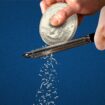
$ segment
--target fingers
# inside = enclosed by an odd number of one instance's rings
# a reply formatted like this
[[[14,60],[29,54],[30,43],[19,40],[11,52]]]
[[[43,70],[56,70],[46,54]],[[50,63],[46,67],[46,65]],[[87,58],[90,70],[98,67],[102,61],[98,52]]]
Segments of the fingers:
[[[50,20],[51,25],[56,26],[62,25],[66,20],[67,18],[75,13],[71,7],[69,6],[65,7],[65,8],[61,10],[51,18],[51,22]]]
[[[44,12],[45,14],[45,10],[46,11],[48,7],[45,1],[41,1],[40,3],[40,7],[43,15]]]
[[[42,13],[46,13],[45,12],[47,9],[49,7],[53,4],[57,2],[64,2],[64,0],[43,0],[40,2],[40,6]]]
[[[81,9],[79,4],[78,4],[77,0],[65,0],[65,2],[70,6],[63,8],[65,9],[60,10],[55,16],[53,16],[50,23],[54,26],[59,26],[63,24],[67,19],[67,18],[76,13],[79,13]],[[79,21],[83,20],[82,19],[82,15],[80,18],[79,16]]]
[[[44,0],[48,6],[50,6],[55,3],[58,2],[65,2],[65,0]]]
[[[71,2],[69,1],[71,0],[43,0],[40,4],[42,12],[42,14],[43,12],[44,14],[48,7],[49,7],[53,4],[57,2],[67,2],[70,6],[67,7],[61,10],[55,15],[51,18],[51,22],[50,23],[54,26],[58,26],[63,24],[67,19],[67,18],[77,12],[78,8],[77,3],[73,2],[75,3]]]
[[[105,6],[104,6],[101,11],[100,14],[99,21],[95,35],[95,39],[94,37],[96,48],[100,50],[105,50]]]
[[[55,3],[56,3],[56,0],[44,0],[44,3],[45,1],[47,5],[50,6]]]

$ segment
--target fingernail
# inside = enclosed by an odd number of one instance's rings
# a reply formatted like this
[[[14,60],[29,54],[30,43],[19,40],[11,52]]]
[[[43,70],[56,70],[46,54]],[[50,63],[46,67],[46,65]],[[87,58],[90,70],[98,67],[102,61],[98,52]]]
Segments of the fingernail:
[[[57,16],[53,16],[50,21],[51,25],[56,26],[58,26],[60,23],[58,16],[56,15]]]

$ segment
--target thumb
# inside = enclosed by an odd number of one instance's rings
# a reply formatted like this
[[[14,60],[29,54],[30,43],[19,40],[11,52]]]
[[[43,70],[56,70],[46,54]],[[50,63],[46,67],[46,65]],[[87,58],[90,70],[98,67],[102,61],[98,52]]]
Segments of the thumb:
[[[105,50],[105,5],[101,10],[98,24],[95,35],[94,39],[95,43],[97,49],[101,50]]]
[[[50,25],[57,26],[62,25],[67,19],[67,18],[75,13],[71,7],[69,6],[66,7],[61,10],[56,13],[58,14],[56,14],[52,17],[50,23],[52,24]]]

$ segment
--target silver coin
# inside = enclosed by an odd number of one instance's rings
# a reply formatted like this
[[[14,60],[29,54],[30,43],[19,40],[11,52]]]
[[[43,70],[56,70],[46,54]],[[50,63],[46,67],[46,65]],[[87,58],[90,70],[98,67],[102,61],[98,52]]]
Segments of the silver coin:
[[[53,5],[49,8],[48,9],[42,17],[40,23],[39,29],[42,40],[47,44],[50,45],[56,44],[61,42],[65,42],[71,39],[74,35],[76,31],[78,23],[78,18],[76,14],[75,14],[68,18],[66,22],[62,25],[58,27],[55,27],[50,25],[50,21],[51,17],[55,14],[60,10],[67,6],[69,6],[65,3],[57,3]]]

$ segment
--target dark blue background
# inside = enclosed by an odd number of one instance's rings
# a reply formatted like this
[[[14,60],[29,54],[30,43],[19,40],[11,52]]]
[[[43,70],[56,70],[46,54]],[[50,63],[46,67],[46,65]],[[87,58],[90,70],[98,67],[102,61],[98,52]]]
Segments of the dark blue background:
[[[36,92],[39,87],[40,83],[40,79],[38,76],[39,71],[42,64],[42,63],[41,59],[25,59],[22,55],[24,52],[40,47],[44,44],[40,38],[38,28],[41,16],[41,14],[39,4],[39,0],[0,0],[0,105],[31,105],[34,103],[35,97]],[[58,63],[58,65],[56,65],[56,69],[58,73],[59,84],[58,85],[59,98],[57,104],[58,105],[105,105],[105,52],[98,51],[95,47],[93,43],[88,45],[55,54],[55,58],[57,59]],[[80,37],[87,34],[95,31],[97,25],[98,19],[98,14],[93,15],[95,16],[89,16],[85,18],[79,27],[76,34],[76,37]]]

